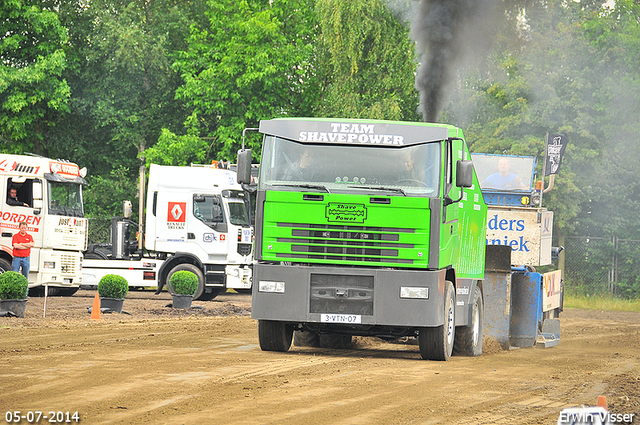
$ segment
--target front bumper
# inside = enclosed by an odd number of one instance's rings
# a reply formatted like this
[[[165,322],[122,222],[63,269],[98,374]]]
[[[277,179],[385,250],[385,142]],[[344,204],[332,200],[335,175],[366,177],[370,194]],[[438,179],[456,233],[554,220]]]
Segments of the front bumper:
[[[444,311],[443,304],[445,280],[444,271],[354,268],[350,267],[324,267],[312,266],[255,264],[255,282],[252,299],[252,318],[262,320],[288,321],[298,323],[326,323],[333,318],[346,318],[355,317],[357,325],[414,327],[429,327],[442,325],[444,321]],[[428,298],[401,298],[401,288],[428,288]],[[260,282],[275,282],[280,288],[284,284],[284,292],[260,292]]]

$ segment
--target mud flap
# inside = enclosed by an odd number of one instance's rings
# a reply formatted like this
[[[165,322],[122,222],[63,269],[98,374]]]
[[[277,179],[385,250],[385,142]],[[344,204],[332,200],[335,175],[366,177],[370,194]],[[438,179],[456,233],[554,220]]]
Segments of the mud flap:
[[[542,329],[537,338],[537,344],[544,344],[545,348],[551,347],[559,344],[560,340],[560,319],[545,319],[543,322]]]

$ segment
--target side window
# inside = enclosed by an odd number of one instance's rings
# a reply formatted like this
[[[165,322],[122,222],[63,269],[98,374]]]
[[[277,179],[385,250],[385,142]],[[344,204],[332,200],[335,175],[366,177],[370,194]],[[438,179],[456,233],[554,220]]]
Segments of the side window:
[[[9,178],[7,182],[6,204],[13,206],[28,206],[33,206],[33,185],[34,179],[14,178]]]
[[[211,227],[218,223],[222,223],[225,222],[224,213],[222,206],[222,198],[218,195],[193,195],[193,215],[199,220]]]
[[[452,144],[450,139],[445,142],[445,175],[446,182],[445,180],[445,189],[444,194],[447,195],[451,189],[453,180],[452,149]]]

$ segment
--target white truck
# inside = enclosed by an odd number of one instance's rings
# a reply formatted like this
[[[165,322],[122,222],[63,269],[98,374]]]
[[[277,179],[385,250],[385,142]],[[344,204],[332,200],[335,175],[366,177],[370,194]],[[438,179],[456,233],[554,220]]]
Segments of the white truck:
[[[212,166],[193,165],[189,167],[163,166],[152,164],[150,170],[146,206],[144,241],[145,250],[135,249],[135,240],[131,243],[132,228],[136,225],[126,217],[115,217],[112,222],[111,245],[90,246],[85,256],[83,267],[84,285],[96,285],[105,274],[117,274],[127,279],[130,287],[156,287],[158,294],[177,270],[190,270],[198,276],[199,286],[194,299],[210,300],[228,288],[250,290],[252,283],[252,253],[253,231],[249,217],[249,200],[241,185],[237,183],[235,171],[216,168]]]
[[[32,235],[35,245],[31,250],[29,281],[30,294],[44,292],[44,287],[49,287],[49,294],[70,295],[76,292],[82,282],[82,251],[86,250],[87,222],[84,216],[82,193],[82,186],[85,182],[86,169],[80,169],[76,164],[63,160],[55,160],[38,156],[0,154],[0,193],[4,194],[0,209],[0,273],[11,270],[11,264],[13,257],[12,236],[18,232],[19,222],[27,222],[27,232]],[[19,203],[9,199],[9,194],[12,189],[16,190]]]

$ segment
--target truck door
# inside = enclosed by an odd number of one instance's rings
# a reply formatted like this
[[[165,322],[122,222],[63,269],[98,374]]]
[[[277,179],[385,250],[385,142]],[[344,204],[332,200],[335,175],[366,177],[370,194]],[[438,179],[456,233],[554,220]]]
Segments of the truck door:
[[[455,202],[446,205],[448,202],[444,200],[443,205],[440,239],[440,268],[445,267],[456,262],[457,255],[459,251],[459,225],[458,220],[459,216],[458,212],[459,204]],[[456,186],[455,178],[457,161],[463,157],[463,147],[462,140],[452,140],[450,139],[445,142],[444,147],[445,151],[443,156],[445,161],[444,166],[443,181],[443,200],[447,197],[455,201],[460,197],[460,188]]]
[[[227,218],[224,209],[221,195],[205,194],[193,194],[192,201],[191,217],[189,218],[188,233],[188,238],[195,242],[211,259],[211,256],[219,256],[218,260],[211,262],[224,261],[227,254],[228,234],[228,229]]]

